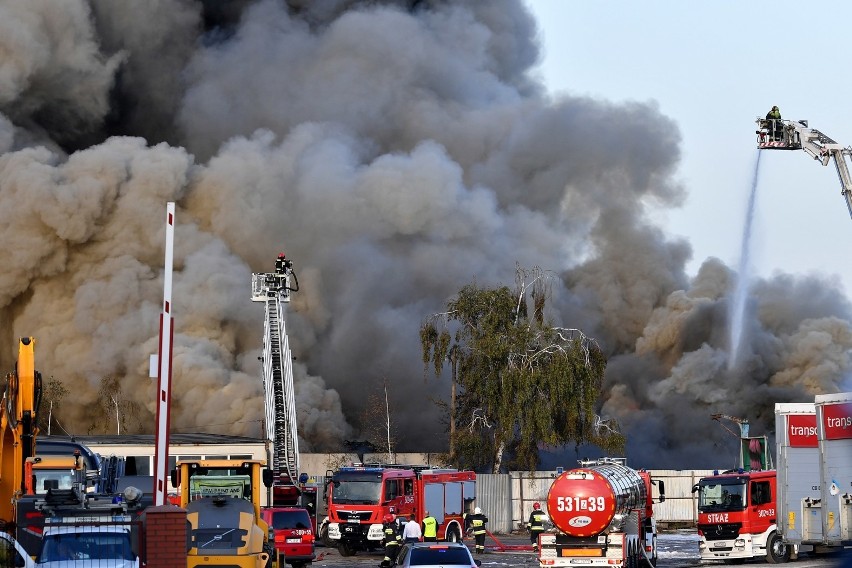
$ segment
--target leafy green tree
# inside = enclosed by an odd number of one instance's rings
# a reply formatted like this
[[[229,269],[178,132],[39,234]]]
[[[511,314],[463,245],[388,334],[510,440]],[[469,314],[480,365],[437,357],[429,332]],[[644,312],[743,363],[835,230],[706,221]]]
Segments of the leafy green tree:
[[[440,375],[448,363],[451,367],[456,393],[450,404],[451,460],[461,467],[490,467],[497,473],[507,465],[532,471],[538,466],[539,444],[561,446],[572,442],[576,444],[592,443],[609,452],[623,452],[625,441],[614,422],[602,420],[595,412],[601,390],[606,360],[596,341],[577,329],[559,327],[544,318],[551,276],[537,268],[527,272],[518,267],[515,291],[505,287],[481,288],[474,284],[463,287],[457,296],[448,302],[446,312],[431,315],[420,329],[424,368]],[[514,457],[513,464],[506,463],[506,455]]]

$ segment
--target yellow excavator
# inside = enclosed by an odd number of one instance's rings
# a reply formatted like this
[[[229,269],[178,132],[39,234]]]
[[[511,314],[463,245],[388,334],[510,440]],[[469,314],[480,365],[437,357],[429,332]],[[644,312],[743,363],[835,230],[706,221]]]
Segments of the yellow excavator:
[[[0,521],[7,523],[15,523],[14,501],[24,492],[24,472],[26,460],[34,455],[37,432],[37,414],[42,392],[42,381],[40,373],[35,370],[34,359],[35,340],[31,337],[24,337],[19,340],[18,358],[15,371],[6,375],[5,389],[0,410],[0,478]]]

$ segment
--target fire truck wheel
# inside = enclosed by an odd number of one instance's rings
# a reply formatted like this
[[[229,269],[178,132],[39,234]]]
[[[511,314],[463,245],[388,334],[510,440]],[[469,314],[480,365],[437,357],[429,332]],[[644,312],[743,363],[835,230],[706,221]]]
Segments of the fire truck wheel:
[[[341,542],[338,546],[338,550],[341,556],[346,557],[353,556],[356,552],[355,548],[350,545],[346,543]]]
[[[773,533],[769,538],[767,545],[767,554],[766,558],[767,562],[772,564],[785,563],[790,560],[791,552],[790,547],[785,544],[779,534]]]
[[[461,538],[456,528],[450,528],[447,532],[446,539],[448,542],[455,543],[461,542]]]

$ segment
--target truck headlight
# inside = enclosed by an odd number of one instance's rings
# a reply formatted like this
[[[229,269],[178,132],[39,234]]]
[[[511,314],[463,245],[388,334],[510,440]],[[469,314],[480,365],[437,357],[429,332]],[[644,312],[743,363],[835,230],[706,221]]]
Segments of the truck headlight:
[[[328,523],[328,537],[333,540],[339,540],[341,537],[340,529],[338,523]]]

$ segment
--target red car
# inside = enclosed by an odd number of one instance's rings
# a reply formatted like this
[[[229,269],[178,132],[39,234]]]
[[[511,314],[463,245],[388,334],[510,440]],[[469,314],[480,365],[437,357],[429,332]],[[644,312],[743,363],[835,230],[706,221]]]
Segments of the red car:
[[[275,546],[284,562],[298,568],[310,565],[315,558],[315,537],[310,515],[306,509],[298,507],[271,507],[261,509],[262,519],[273,529],[275,540]]]

